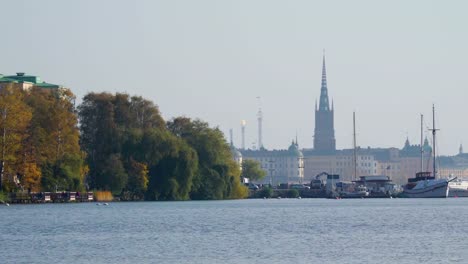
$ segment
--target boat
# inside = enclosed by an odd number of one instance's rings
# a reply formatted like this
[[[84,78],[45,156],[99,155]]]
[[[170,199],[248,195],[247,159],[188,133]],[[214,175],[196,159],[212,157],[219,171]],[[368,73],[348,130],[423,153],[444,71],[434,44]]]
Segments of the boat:
[[[340,198],[364,198],[369,197],[369,193],[367,189],[364,185],[360,185],[355,188],[355,191],[351,192],[341,192],[340,194]]]
[[[356,137],[355,112],[354,111],[353,114],[353,159],[354,171],[353,176],[354,180],[351,184],[352,188],[351,191],[344,191],[343,187],[345,183],[344,182],[340,182],[341,186],[341,191],[338,192],[338,196],[341,198],[345,199],[352,198],[364,198],[369,197],[370,193],[365,184],[358,184],[356,183],[357,175],[357,168]]]
[[[433,137],[433,149],[432,153],[433,163],[433,170],[431,176],[431,172],[423,172],[423,144],[421,144],[421,172],[416,173],[416,177],[408,179],[408,183],[405,187],[403,191],[403,197],[412,198],[447,198],[449,194],[449,182],[455,180],[455,179],[450,180],[446,179],[437,179],[436,156],[436,146],[435,141],[437,128],[436,130],[435,125],[435,109],[433,105],[433,128],[431,129]],[[421,114],[421,141],[422,143],[423,125],[423,117]]]
[[[449,182],[449,192],[448,197],[468,197],[468,180],[462,179],[458,179],[458,178]]]

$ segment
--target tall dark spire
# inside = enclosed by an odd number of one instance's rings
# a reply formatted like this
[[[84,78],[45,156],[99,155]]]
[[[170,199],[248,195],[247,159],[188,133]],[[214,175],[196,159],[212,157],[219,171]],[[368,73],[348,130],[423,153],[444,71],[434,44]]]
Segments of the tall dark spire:
[[[336,147],[336,143],[334,135],[334,118],[333,101],[332,104],[332,109],[330,109],[330,105],[329,101],[327,84],[326,69],[325,58],[325,54],[323,54],[322,78],[321,87],[320,99],[318,109],[316,104],[315,113],[315,123],[314,144],[314,148],[317,154],[331,154],[335,153]]]
[[[321,86],[320,101],[319,106],[319,110],[326,110],[326,111],[330,110],[329,102],[327,84],[326,69],[325,56],[325,52],[323,55],[322,75]]]

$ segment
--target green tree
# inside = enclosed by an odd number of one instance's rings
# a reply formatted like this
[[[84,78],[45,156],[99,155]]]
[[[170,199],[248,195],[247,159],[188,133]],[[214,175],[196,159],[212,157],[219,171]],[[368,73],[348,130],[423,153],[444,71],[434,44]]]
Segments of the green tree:
[[[210,128],[207,123],[199,120],[194,120],[184,117],[179,117],[168,122],[167,127],[173,134],[187,142],[196,151],[198,158],[198,169],[193,182],[193,187],[190,197],[193,199],[225,199],[242,198],[247,195],[247,190],[240,182],[240,172],[239,168],[233,159],[229,146],[224,137],[223,133],[217,128]]]
[[[266,176],[266,172],[261,168],[261,163],[255,160],[245,159],[242,162],[242,177],[250,179],[252,181],[258,181],[262,179]]]
[[[99,189],[109,190],[116,194],[120,194],[124,188],[127,183],[128,176],[125,170],[119,154],[111,154],[105,161],[102,165],[100,165],[99,171],[100,175],[97,177],[96,186]]]
[[[128,178],[127,189],[131,191],[135,195],[141,199],[143,198],[145,193],[147,190],[149,180],[148,179],[148,173],[149,173],[147,165],[145,163],[141,163],[131,159],[129,163],[128,174]]]

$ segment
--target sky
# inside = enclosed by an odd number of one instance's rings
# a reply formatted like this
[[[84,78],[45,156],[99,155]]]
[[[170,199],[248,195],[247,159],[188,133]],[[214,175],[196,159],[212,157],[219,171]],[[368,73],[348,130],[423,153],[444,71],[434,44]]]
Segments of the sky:
[[[356,112],[357,144],[362,147],[402,147],[407,136],[412,144],[418,144],[420,135],[420,113],[425,115],[425,130],[432,126],[431,105],[435,103],[439,154],[455,155],[461,142],[468,146],[467,100],[468,96],[468,35],[466,30],[468,1],[395,0],[391,1],[359,0],[354,1],[266,0],[248,0],[228,1],[216,0],[118,1],[114,0],[98,1],[87,0],[75,1],[46,0],[42,1],[1,1],[0,74],[8,75],[20,72],[39,76],[45,81],[69,87],[80,99],[88,92],[122,92],[142,96],[155,102],[166,120],[179,116],[199,118],[228,134],[230,128],[234,130],[234,145],[241,146],[240,121],[246,120],[246,144],[249,148],[257,139],[257,112],[260,105],[263,112],[263,144],[268,149],[285,149],[297,135],[300,148],[313,148],[315,100],[319,100],[323,49],[326,56],[329,95],[335,106],[335,138],[339,149],[352,147],[352,112]]]

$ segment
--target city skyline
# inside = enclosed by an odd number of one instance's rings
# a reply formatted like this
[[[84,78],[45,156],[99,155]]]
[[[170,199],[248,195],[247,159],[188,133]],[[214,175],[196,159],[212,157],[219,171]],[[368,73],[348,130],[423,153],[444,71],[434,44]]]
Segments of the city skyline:
[[[0,16],[4,35],[9,37],[0,46],[3,52],[0,74],[10,75],[20,72],[35,75],[72,89],[79,99],[89,91],[125,92],[144,96],[158,104],[165,119],[183,115],[204,120],[228,134],[229,129],[234,129],[234,144],[241,147],[241,120],[246,120],[246,147],[256,140],[258,103],[256,97],[260,96],[263,115],[263,145],[269,149],[285,149],[297,134],[300,148],[313,148],[315,102],[320,96],[322,49],[326,49],[329,97],[334,100],[336,149],[352,148],[352,112],[356,110],[357,144],[362,147],[402,147],[407,137],[413,145],[419,143],[419,115],[424,113],[427,127],[431,127],[431,106],[436,105],[439,153],[443,155],[457,154],[460,143],[468,143],[468,123],[463,120],[468,77],[464,72],[468,58],[468,37],[463,34],[467,19],[463,12],[468,6],[463,2],[444,3],[425,1],[377,3],[370,1],[312,3],[308,1],[279,2],[275,1],[243,1],[237,2],[197,1],[137,2],[111,1],[68,3],[50,0],[41,2],[14,1],[2,4],[6,10],[21,10],[21,20],[14,11]]]

